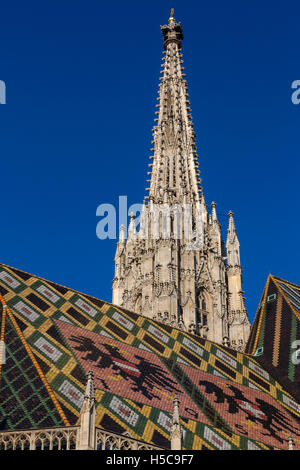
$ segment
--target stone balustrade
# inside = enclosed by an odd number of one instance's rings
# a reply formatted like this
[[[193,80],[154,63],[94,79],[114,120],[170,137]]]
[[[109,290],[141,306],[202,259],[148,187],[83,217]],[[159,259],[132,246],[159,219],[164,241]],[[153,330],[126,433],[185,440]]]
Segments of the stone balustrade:
[[[68,427],[50,428],[41,429],[0,432],[0,450],[75,450],[81,447],[78,438],[80,426],[70,426]],[[95,440],[95,450],[158,450],[162,448],[132,438],[127,436],[114,433],[95,428],[96,439]]]

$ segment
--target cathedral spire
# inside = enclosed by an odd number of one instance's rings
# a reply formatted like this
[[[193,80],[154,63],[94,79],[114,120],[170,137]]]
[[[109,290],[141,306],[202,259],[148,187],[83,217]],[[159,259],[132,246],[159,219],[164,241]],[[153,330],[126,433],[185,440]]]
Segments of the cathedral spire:
[[[216,204],[212,203],[210,215],[203,194],[190,105],[181,52],[183,37],[181,24],[176,20],[172,8],[168,24],[161,26],[164,48],[159,91],[148,175],[149,191],[140,214],[140,226],[138,235],[133,215],[129,224],[128,237],[124,244],[120,235],[115,261],[115,276],[113,282],[113,302],[124,307],[173,326],[193,332],[221,344],[225,336],[230,341],[241,341],[244,345],[248,334],[248,318],[243,302],[243,293],[241,287],[241,266],[231,259],[239,254],[239,243],[235,233],[234,223],[230,216],[228,238],[228,267],[226,263],[221,228],[217,215]]]
[[[149,157],[153,160],[149,192],[149,198],[155,202],[167,202],[171,204],[176,201],[182,203],[185,195],[188,203],[199,201],[199,185],[201,181],[199,177],[200,173],[198,167],[195,138],[191,117],[191,111],[184,71],[181,49],[181,43],[183,36],[181,24],[175,21],[172,9],[168,24],[161,27],[164,43],[164,54],[156,115],[156,124],[153,129],[152,151],[154,156]]]

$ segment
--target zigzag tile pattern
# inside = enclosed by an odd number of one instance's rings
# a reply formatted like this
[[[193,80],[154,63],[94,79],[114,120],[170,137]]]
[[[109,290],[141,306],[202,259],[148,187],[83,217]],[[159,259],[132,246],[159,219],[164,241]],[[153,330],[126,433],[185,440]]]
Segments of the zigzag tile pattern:
[[[9,309],[2,309],[3,322],[9,324],[3,336],[16,361],[15,349],[8,333],[10,327],[22,343],[31,362],[28,351],[36,362],[30,385],[39,401],[45,407],[44,416],[58,425],[78,423],[85,385],[87,369],[93,367],[98,376],[96,381],[97,425],[114,432],[129,433],[134,437],[168,448],[173,395],[178,392],[181,396],[181,412],[184,431],[184,447],[188,449],[286,448],[288,435],[292,434],[296,444],[300,446],[298,423],[300,406],[278,381],[252,357],[221,346],[97,299],[4,265],[0,265],[0,291],[3,305],[7,305]],[[26,427],[42,427],[36,416],[28,414],[22,406],[18,426],[26,419]],[[11,421],[9,408],[3,405],[0,409],[0,419],[5,429],[14,429],[16,424]],[[5,392],[7,368],[4,364],[0,386]],[[31,383],[38,376],[43,384],[37,391]],[[270,418],[266,408],[276,410],[275,421]],[[217,389],[223,403],[221,408],[215,400]],[[199,385],[199,381],[211,383],[207,389]],[[15,394],[23,390],[16,381]],[[237,426],[242,415],[244,423],[242,429]],[[274,431],[279,422],[282,429],[281,433]],[[238,390],[243,397],[237,397],[234,390]],[[39,396],[42,389],[45,397]],[[8,319],[7,310],[12,319]]]
[[[297,401],[300,401],[300,351],[299,356],[295,356],[300,344],[300,287],[277,277],[270,275],[263,293],[263,298],[256,315],[251,331],[246,350],[250,354],[254,354],[258,363],[272,375]]]

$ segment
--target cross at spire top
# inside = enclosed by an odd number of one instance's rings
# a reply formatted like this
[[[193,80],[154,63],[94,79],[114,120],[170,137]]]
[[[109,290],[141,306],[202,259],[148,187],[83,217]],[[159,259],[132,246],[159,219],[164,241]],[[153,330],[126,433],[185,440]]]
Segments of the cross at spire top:
[[[161,26],[161,30],[164,38],[164,45],[165,49],[167,49],[167,45],[171,42],[177,42],[179,48],[181,48],[181,40],[184,38],[182,30],[181,23],[176,21],[173,15],[174,15],[174,10],[172,7],[170,14],[169,20],[167,25]]]
[[[174,8],[171,8],[170,16],[169,19],[169,23],[174,22],[174,24],[176,20],[175,19],[173,15],[174,15]]]

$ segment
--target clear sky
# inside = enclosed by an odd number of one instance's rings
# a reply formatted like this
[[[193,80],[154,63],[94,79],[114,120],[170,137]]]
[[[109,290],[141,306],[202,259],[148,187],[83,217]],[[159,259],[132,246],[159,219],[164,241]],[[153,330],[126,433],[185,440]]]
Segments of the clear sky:
[[[234,210],[241,249],[247,309],[252,320],[269,272],[300,284],[299,223],[299,197],[300,105],[291,104],[292,82],[300,78],[299,51],[300,1],[192,1],[110,2],[66,0],[2,2],[0,16],[0,80],[6,81],[7,105],[0,105],[0,148],[1,200],[0,261],[111,302],[111,284],[114,272],[115,240],[99,240],[96,236],[96,207],[102,203],[117,204],[119,195],[127,195],[129,204],[142,202],[145,192],[153,123],[162,53],[160,25],[166,24],[171,6],[175,8],[175,18],[182,23],[185,36],[183,51],[196,134],[203,187],[207,202],[216,201],[220,219],[226,231],[228,209]]]

